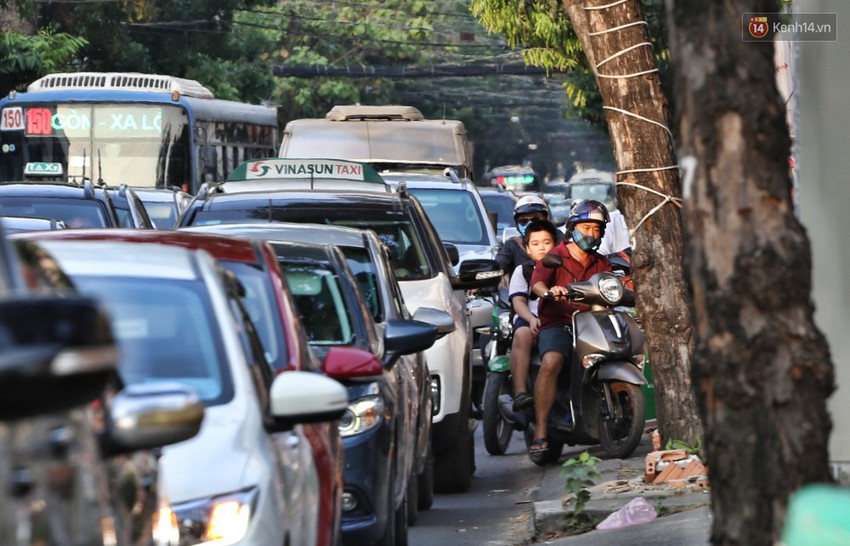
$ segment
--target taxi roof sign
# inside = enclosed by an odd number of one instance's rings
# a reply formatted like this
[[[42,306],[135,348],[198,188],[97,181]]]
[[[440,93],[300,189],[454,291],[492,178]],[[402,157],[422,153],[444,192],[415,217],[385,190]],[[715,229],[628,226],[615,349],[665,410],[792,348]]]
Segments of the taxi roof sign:
[[[277,182],[287,180],[346,180],[384,185],[384,180],[370,165],[358,162],[332,159],[304,159],[266,158],[246,161],[239,165],[227,178],[227,182],[242,181],[273,181]]]
[[[62,163],[52,162],[28,162],[25,166],[23,174],[33,176],[61,176],[63,173],[63,167]]]

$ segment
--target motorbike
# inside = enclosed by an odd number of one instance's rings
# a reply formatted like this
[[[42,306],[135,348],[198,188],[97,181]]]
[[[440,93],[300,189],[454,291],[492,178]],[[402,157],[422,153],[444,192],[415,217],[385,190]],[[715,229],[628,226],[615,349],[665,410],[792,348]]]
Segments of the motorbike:
[[[557,380],[556,396],[547,421],[549,450],[530,459],[540,466],[558,461],[564,445],[600,445],[611,458],[626,458],[633,452],[639,443],[644,427],[644,400],[641,386],[647,383],[642,371],[645,360],[645,337],[635,319],[623,309],[633,298],[633,292],[626,289],[618,276],[606,272],[593,275],[588,281],[570,283],[566,297],[590,306],[589,310],[573,313],[572,320],[573,351],[570,361],[565,364]],[[484,396],[484,428],[485,446],[490,454],[503,454],[514,429],[522,430],[527,447],[532,445],[535,435],[534,407],[515,413],[512,409],[511,381],[509,367],[505,370],[500,359],[491,359]],[[527,389],[531,392],[540,368],[540,355],[532,355]],[[550,254],[543,258],[543,266],[555,268],[563,267],[558,255]]]
[[[485,447],[490,455],[503,455],[507,450],[515,425],[512,413],[513,389],[510,366],[510,353],[513,336],[511,305],[507,299],[506,291],[502,290],[494,303],[492,315],[492,326],[483,331],[481,350],[482,360],[487,371],[482,398],[483,409],[482,428]]]

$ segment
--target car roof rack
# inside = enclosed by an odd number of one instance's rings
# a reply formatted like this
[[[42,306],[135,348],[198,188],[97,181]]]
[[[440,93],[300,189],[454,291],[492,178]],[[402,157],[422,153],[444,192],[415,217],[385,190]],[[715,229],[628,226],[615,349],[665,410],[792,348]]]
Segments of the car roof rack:
[[[94,185],[91,179],[87,178],[84,178],[83,182],[84,196],[87,198],[95,198],[94,189]]]
[[[206,201],[211,195],[224,193],[221,187],[221,184],[217,182],[206,182],[201,185],[197,194],[197,197],[199,200]]]
[[[333,107],[325,116],[327,120],[334,121],[357,121],[374,120],[397,121],[420,121],[424,120],[423,114],[416,107],[399,105],[377,106],[351,105],[339,105]]]
[[[402,180],[398,182],[396,189],[396,193],[402,198],[410,198],[410,193],[405,181]]]

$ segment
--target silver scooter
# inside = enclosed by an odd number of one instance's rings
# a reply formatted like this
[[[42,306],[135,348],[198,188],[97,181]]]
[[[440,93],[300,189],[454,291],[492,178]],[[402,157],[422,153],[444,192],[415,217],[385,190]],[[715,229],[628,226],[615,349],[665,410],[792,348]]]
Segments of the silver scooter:
[[[572,355],[559,374],[555,399],[547,421],[549,451],[530,457],[535,464],[544,465],[558,461],[563,445],[600,445],[611,458],[624,458],[634,453],[644,429],[644,399],[641,387],[647,383],[642,371],[645,357],[645,337],[634,318],[615,307],[630,304],[634,292],[624,288],[620,279],[610,272],[595,273],[589,280],[569,284],[566,298],[589,305],[590,309],[573,313],[571,331],[564,332],[573,339]],[[514,415],[517,428],[523,429],[526,445],[530,448],[535,438],[534,410],[533,406]],[[540,358],[533,358],[529,372],[529,392],[533,392],[533,385],[540,368]],[[550,268],[563,268],[561,257],[549,253],[543,259],[543,265]]]

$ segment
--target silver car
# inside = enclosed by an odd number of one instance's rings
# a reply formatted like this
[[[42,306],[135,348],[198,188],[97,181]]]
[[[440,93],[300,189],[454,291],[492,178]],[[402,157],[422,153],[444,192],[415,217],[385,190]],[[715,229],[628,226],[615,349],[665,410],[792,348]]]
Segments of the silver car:
[[[153,385],[165,382],[191,385],[206,406],[206,418],[196,437],[163,449],[157,485],[163,503],[154,527],[158,541],[168,544],[312,544],[316,542],[318,485],[312,453],[299,423],[340,418],[348,403],[343,385],[318,373],[290,371],[274,376],[239,295],[245,289],[204,251],[154,244],[105,241],[44,240],[40,244],[53,254],[83,292],[100,296],[113,316],[116,335],[125,356],[120,374],[126,384]]]

